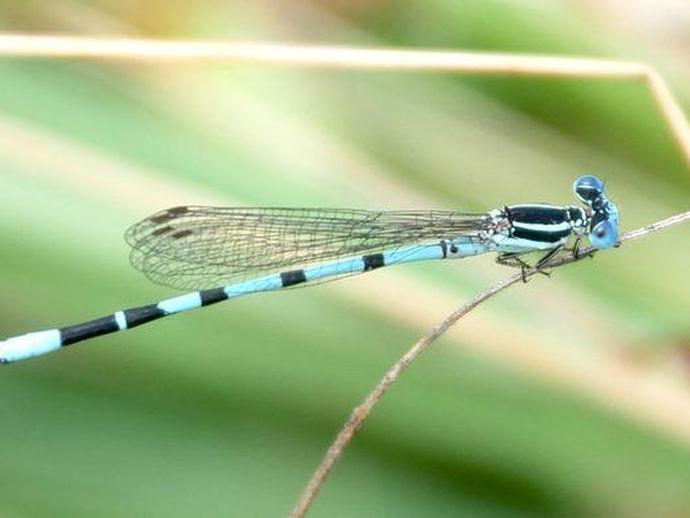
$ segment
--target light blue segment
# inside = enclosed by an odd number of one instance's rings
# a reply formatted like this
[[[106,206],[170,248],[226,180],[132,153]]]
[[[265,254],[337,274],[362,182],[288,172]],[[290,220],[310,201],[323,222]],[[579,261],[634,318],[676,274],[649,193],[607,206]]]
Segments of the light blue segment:
[[[307,281],[310,281],[345,274],[362,272],[364,268],[364,263],[361,257],[357,257],[307,268],[304,271]]]
[[[123,311],[119,311],[114,314],[115,320],[117,324],[120,331],[127,329],[127,325],[125,316]]]
[[[414,245],[383,253],[384,266],[427,260],[444,259],[443,249],[439,243],[425,245]],[[364,262],[362,256],[356,256],[330,263],[312,266],[304,269],[305,278],[307,282],[354,273],[364,272]],[[223,289],[230,299],[231,298],[257,292],[277,290],[283,288],[280,274],[273,274],[227,286]],[[475,255],[490,251],[486,246],[464,237],[448,242],[447,257],[463,257]],[[452,255],[449,249],[452,244],[457,247],[457,252]]]
[[[390,252],[384,252],[384,264],[387,265],[399,264],[418,261],[444,258],[442,247],[438,244],[432,244],[434,245],[418,246],[420,245],[401,248]]]
[[[269,291],[282,288],[282,282],[279,274],[274,274],[227,286],[224,289],[229,298],[236,297],[246,294],[264,291]]]
[[[11,362],[28,359],[32,357],[39,356],[56,350],[61,347],[61,339],[59,330],[54,329],[46,331],[35,332],[7,339],[7,340],[0,342],[0,360],[7,362]]]
[[[158,303],[158,307],[167,314],[173,314],[182,312],[201,307],[201,298],[199,292],[193,292],[177,297],[165,300]]]
[[[479,242],[475,239],[471,239],[468,237],[461,237],[447,242],[447,258],[460,258],[474,256],[493,251],[487,245]],[[453,251],[455,247],[455,252]]]

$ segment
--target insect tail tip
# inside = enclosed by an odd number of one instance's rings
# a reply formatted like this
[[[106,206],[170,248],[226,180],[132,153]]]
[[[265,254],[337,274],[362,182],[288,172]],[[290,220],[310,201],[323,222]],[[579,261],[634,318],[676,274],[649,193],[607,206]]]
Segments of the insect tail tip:
[[[4,346],[8,343],[4,340],[0,340],[0,365],[4,365],[10,363],[8,359],[3,355],[4,351],[3,350]]]

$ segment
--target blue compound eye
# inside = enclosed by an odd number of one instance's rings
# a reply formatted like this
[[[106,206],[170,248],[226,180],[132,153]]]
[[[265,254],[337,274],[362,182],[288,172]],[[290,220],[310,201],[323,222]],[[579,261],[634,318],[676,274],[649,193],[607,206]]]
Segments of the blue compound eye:
[[[573,189],[578,198],[583,202],[591,205],[594,200],[601,196],[604,191],[604,184],[598,177],[591,175],[585,175],[578,178],[573,185]]]
[[[617,227],[611,220],[603,220],[595,225],[589,233],[589,239],[592,246],[598,249],[604,249],[609,248],[615,245],[618,239],[618,232]]]

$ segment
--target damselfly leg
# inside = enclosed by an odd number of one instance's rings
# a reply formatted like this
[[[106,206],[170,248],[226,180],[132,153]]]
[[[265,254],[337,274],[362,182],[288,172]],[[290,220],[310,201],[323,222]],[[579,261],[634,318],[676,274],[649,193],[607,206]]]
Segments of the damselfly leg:
[[[579,259],[582,255],[582,244],[583,240],[582,236],[577,236],[574,242],[572,247],[567,248],[563,249],[571,252],[575,259]],[[586,254],[593,259],[595,251],[591,251]]]
[[[516,252],[500,253],[496,258],[496,262],[502,265],[521,269],[523,278],[523,282],[527,282],[526,271],[531,268],[536,268],[539,273],[549,277],[551,273],[547,270],[549,261],[561,252],[565,250],[563,246],[559,246],[548,251],[543,255],[532,265],[524,259],[528,254],[534,254],[534,251],[526,252]]]

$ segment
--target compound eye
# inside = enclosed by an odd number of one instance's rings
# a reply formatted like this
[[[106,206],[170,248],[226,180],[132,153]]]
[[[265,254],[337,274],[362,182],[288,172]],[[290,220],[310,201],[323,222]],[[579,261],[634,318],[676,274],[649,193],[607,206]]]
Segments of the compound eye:
[[[601,196],[604,191],[604,183],[597,177],[593,175],[585,175],[578,178],[573,185],[573,189],[578,198],[583,202],[591,205],[594,200]]]
[[[604,249],[609,248],[615,245],[618,239],[618,233],[617,226],[609,220],[605,220],[596,224],[589,233],[589,239],[592,246],[598,249]]]

